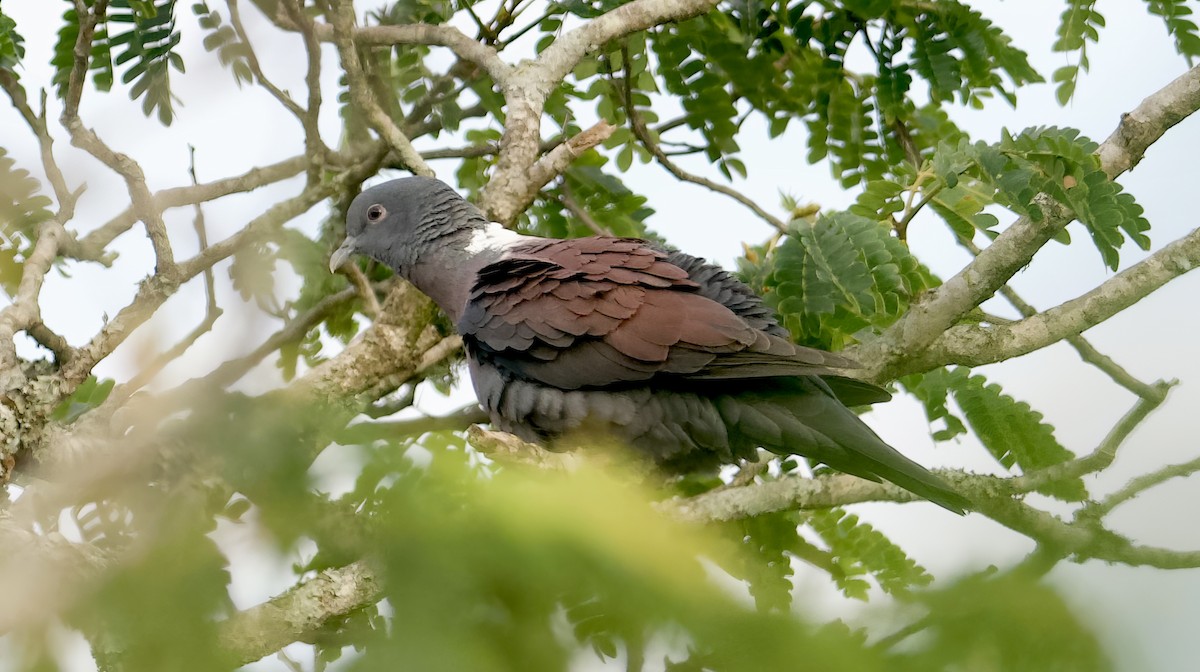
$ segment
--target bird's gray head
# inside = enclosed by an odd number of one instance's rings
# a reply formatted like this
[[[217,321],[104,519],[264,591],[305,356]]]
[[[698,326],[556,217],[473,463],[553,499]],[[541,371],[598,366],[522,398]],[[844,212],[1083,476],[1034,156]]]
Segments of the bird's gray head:
[[[330,258],[330,270],[335,271],[354,253],[364,254],[384,263],[411,280],[410,275],[418,261],[450,242],[444,239],[485,226],[486,221],[478,209],[463,199],[448,185],[434,178],[415,176],[388,181],[365,190],[354,199],[347,212],[346,239]]]

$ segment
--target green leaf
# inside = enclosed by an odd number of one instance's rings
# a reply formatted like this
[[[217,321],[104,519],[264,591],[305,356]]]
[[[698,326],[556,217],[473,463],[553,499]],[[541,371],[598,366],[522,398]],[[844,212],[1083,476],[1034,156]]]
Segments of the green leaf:
[[[777,310],[784,325],[803,343],[836,350],[853,341],[860,330],[884,328],[905,311],[915,295],[936,282],[919,264],[885,224],[850,213],[835,213],[821,217],[814,224],[798,220],[790,225],[789,235],[768,258],[764,286],[760,287],[769,304]]]
[[[786,613],[792,602],[792,574],[791,555],[803,542],[798,533],[799,515],[795,512],[779,512],[754,517],[730,523],[725,531],[747,552],[732,557],[733,563],[726,563],[725,568],[735,577],[747,581],[751,593],[759,610],[765,612],[774,611]]]
[[[161,0],[134,2],[130,0],[112,0],[109,7],[108,23],[112,25],[129,25],[128,29],[117,32],[110,29],[107,42],[110,48],[119,48],[112,61],[118,66],[129,64],[122,76],[122,82],[131,83],[130,95],[133,100],[142,99],[142,111],[148,116],[155,114],[163,125],[170,125],[175,117],[174,103],[178,101],[170,91],[170,70],[183,71],[183,60],[173,51],[182,38],[175,25],[174,11],[176,0]],[[108,77],[111,82],[111,65]]]
[[[9,157],[4,149],[0,147],[0,242],[4,242],[6,247],[18,250],[25,255],[37,237],[38,226],[53,216],[49,208],[53,205],[51,199],[41,193],[41,185],[29,172],[18,167],[13,159]]]
[[[947,395],[952,395],[971,430],[1000,465],[1009,470],[1018,468],[1025,474],[1073,459],[1075,455],[1056,440],[1053,427],[1044,421],[1041,413],[1004,393],[1000,386],[963,367],[940,369],[903,378],[901,382],[906,389],[924,403],[930,423],[942,421],[946,427],[933,433],[935,440],[943,441],[964,434],[964,423],[946,407]],[[1050,483],[1037,491],[1067,501],[1081,501],[1087,498],[1086,489],[1079,478]]]
[[[1151,14],[1161,17],[1169,34],[1174,40],[1176,51],[1187,59],[1189,66],[1194,65],[1194,61],[1200,54],[1200,33],[1195,22],[1190,18],[1193,14],[1192,8],[1188,6],[1188,0],[1145,0]]]
[[[995,181],[997,201],[1035,219],[1041,219],[1040,207],[1034,202],[1038,194],[1047,194],[1071,210],[1088,231],[1105,264],[1114,271],[1119,265],[1119,249],[1128,237],[1144,250],[1150,246],[1150,240],[1146,233],[1151,228],[1139,204],[1102,170],[1094,153],[1098,145],[1075,130],[1046,127],[1027,129],[1016,135],[1005,132],[1002,141],[994,148],[977,147],[979,165],[985,169],[979,176]]]
[[[1096,0],[1067,0],[1067,6],[1061,17],[1053,50],[1057,52],[1078,52],[1078,64],[1059,68],[1054,74],[1054,81],[1058,82],[1056,96],[1060,104],[1064,104],[1072,98],[1080,71],[1086,72],[1090,67],[1086,49],[1088,42],[1095,43],[1099,38],[1099,30],[1105,26],[1105,19],[1095,8]]]
[[[866,600],[866,586],[860,581],[855,581],[853,577],[867,575],[873,577],[884,591],[890,594],[906,594],[913,588],[927,585],[932,582],[932,576],[882,533],[840,508],[833,508],[828,510],[808,512],[803,516],[809,526],[828,547],[832,560],[841,571],[830,574],[846,596]]]
[[[71,423],[87,412],[100,405],[105,401],[115,385],[115,381],[111,379],[99,379],[94,376],[90,376],[77,387],[73,393],[56,407],[50,416],[52,420],[62,423]]]
[[[55,70],[52,80],[59,100],[65,98],[71,72],[74,66],[74,50],[79,32],[79,21],[75,10],[72,6],[63,13],[63,25],[58,32],[51,63]],[[93,83],[99,91],[109,91],[115,78],[106,21],[102,19],[97,25],[94,32],[88,68],[92,72]]]
[[[0,70],[4,70],[16,75],[16,68],[25,56],[24,39],[16,29],[16,21],[0,12]]]
[[[1073,97],[1079,77],[1079,66],[1073,65],[1070,65],[1057,68],[1053,74],[1052,79],[1057,85],[1055,92],[1056,98],[1060,105],[1066,105]]]

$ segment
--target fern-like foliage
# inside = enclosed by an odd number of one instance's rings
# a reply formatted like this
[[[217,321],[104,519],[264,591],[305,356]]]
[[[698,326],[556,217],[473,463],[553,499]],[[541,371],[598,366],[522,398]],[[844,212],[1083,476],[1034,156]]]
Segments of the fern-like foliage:
[[[1011,39],[977,11],[959,2],[937,2],[929,10],[903,16],[902,25],[914,33],[915,40],[912,59],[914,69],[929,83],[931,99],[948,101],[957,95],[964,103],[979,107],[990,92],[998,93],[1011,103],[1015,103],[1015,90],[1005,83],[1005,76],[1016,86],[1041,81],[1040,77],[1028,62],[1026,54],[1012,45]]]
[[[1200,56],[1200,33],[1195,22],[1190,18],[1193,14],[1192,8],[1188,6],[1188,0],[1145,0],[1151,14],[1161,17],[1168,32],[1174,40],[1177,52],[1185,57],[1190,65],[1194,65],[1194,59]]]
[[[798,558],[828,573],[835,584],[848,598],[867,600],[871,578],[889,594],[903,594],[915,587],[928,585],[933,578],[900,548],[871,526],[839,508],[826,511],[805,512],[789,511],[771,513],[729,523],[724,530],[746,553],[734,556],[723,567],[735,577],[746,581],[760,611],[786,612],[790,608],[794,586],[792,559]],[[801,534],[805,528],[812,534]]]
[[[74,65],[74,49],[79,33],[79,18],[75,9],[72,5],[63,14],[63,24],[58,32],[51,63],[55,70],[52,80],[59,100],[65,98],[71,72]],[[91,72],[94,86],[98,91],[110,91],[114,80],[114,70],[106,22],[102,21],[95,28],[88,68]],[[90,8],[94,0],[86,0],[85,5]]]
[[[1143,249],[1149,249],[1150,240],[1146,234],[1150,226],[1137,202],[1104,173],[1095,154],[1098,144],[1080,135],[1077,130],[1050,127],[1028,129],[1016,135],[1006,133],[997,147],[980,147],[979,164],[998,188],[997,201],[1037,220],[1043,216],[1033,197],[1040,193],[1047,194],[1068,207],[1087,228],[1106,265],[1115,270],[1119,262],[1118,249],[1127,237]]]
[[[1096,43],[1099,38],[1099,30],[1105,26],[1105,19],[1095,8],[1096,0],[1068,0],[1060,21],[1053,49],[1059,52],[1078,52],[1078,60],[1076,64],[1064,66],[1056,70],[1051,78],[1057,83],[1056,94],[1059,104],[1065,104],[1072,98],[1081,72],[1086,72],[1089,67],[1086,47],[1089,42]]]
[[[36,226],[51,217],[49,209],[52,203],[49,198],[40,193],[40,183],[26,171],[17,167],[12,159],[8,157],[4,149],[0,147],[0,286],[11,296],[15,295],[23,274],[23,258],[27,256],[36,238]]]
[[[155,113],[162,124],[169,125],[173,120],[175,99],[170,88],[170,73],[172,69],[182,72],[184,68],[183,58],[173,51],[182,38],[175,25],[174,10],[176,0],[112,0],[108,6],[108,13],[98,23],[94,34],[88,68],[93,72],[93,83],[99,91],[111,90],[116,66],[125,66],[121,81],[130,85],[130,97],[134,100],[141,99],[143,112],[148,116]],[[64,25],[59,31],[52,61],[56,71],[53,80],[60,98],[64,97],[74,63],[74,49],[79,33],[79,17],[72,7],[63,14]],[[90,8],[94,0],[86,0],[85,5]]]
[[[790,234],[763,262],[769,266],[767,274],[747,273],[765,278],[760,289],[794,336],[803,342],[839,350],[861,329],[886,327],[906,310],[913,297],[936,282],[891,232],[888,226],[872,219],[849,213],[832,213],[812,222],[799,220],[791,224]]]
[[[1018,469],[1026,473],[1074,459],[1074,454],[1060,444],[1054,435],[1054,429],[1038,411],[1006,394],[998,384],[988,382],[986,378],[963,367],[951,367],[909,376],[901,379],[902,386],[924,404],[929,422],[944,425],[932,433],[935,440],[945,441],[966,433],[967,425],[998,463],[1008,470]],[[1066,501],[1081,501],[1088,496],[1081,479],[1076,478],[1048,484],[1038,491]],[[952,396],[961,412],[961,418],[951,410],[947,402]]]
[[[129,29],[110,35],[109,41],[116,54],[113,61],[117,66],[130,64],[122,75],[122,83],[131,84],[130,95],[133,100],[141,98],[143,111],[148,116],[156,112],[161,123],[169,126],[175,115],[173,104],[176,100],[170,89],[170,70],[184,71],[183,58],[173,51],[182,37],[175,26],[174,9],[176,0],[160,0],[156,3],[127,0],[113,0],[110,6],[109,24],[127,24]]]
[[[0,147],[0,284],[11,296],[15,293],[21,278],[23,263],[18,257],[26,257],[36,238],[37,226],[52,217],[50,209],[52,200],[41,193],[41,185],[29,172],[18,167],[4,149]]]
[[[1115,270],[1119,263],[1119,250],[1128,238],[1142,249],[1150,249],[1149,224],[1140,205],[1102,170],[1095,152],[1099,145],[1069,128],[1044,127],[1027,129],[1015,134],[1005,131],[999,144],[969,143],[964,136],[954,143],[943,143],[921,170],[924,180],[920,185],[930,206],[961,237],[970,241],[979,230],[989,237],[995,237],[996,218],[983,209],[996,203],[1039,222],[1045,218],[1043,194],[1058,202],[1085,226],[1106,266]],[[856,211],[867,216],[885,216],[897,211],[897,203],[907,195],[881,183],[859,199]],[[901,171],[896,180],[906,189],[912,189],[913,180]],[[1055,237],[1059,242],[1070,243],[1070,237],[1064,228]]]
[[[891,594],[903,594],[915,587],[924,586],[932,582],[932,576],[889,539],[870,525],[859,520],[857,516],[837,507],[829,510],[809,512],[804,515],[808,525],[827,546],[833,560],[841,571],[832,573],[836,583],[847,597],[866,600],[867,583],[860,577],[871,576],[882,589]]]
[[[199,2],[192,5],[192,11],[197,16],[200,27],[208,32],[203,41],[206,50],[217,53],[219,62],[230,69],[238,86],[253,83],[253,74],[249,62],[251,52],[249,45],[241,41],[232,25],[224,23],[221,13],[209,8],[206,2]]]
[[[0,69],[16,75],[15,68],[25,56],[24,38],[16,29],[16,21],[0,12]]]
[[[734,577],[745,580],[759,610],[786,612],[791,606],[793,589],[791,556],[807,543],[798,534],[799,514],[795,512],[778,512],[733,522],[728,525],[727,531],[744,549],[746,553],[733,556],[733,565],[727,564],[726,568]]]
[[[731,3],[686,23],[661,27],[649,34],[660,85],[683,103],[686,125],[704,138],[701,150],[731,178],[739,165],[721,163],[738,151],[737,131],[748,114],[762,114],[772,137],[782,133],[796,119],[808,129],[808,161],[828,160],[836,176],[846,186],[882,179],[889,166],[931,153],[940,136],[916,131],[928,126],[930,109],[913,100],[915,90],[936,104],[957,98],[976,107],[996,93],[1012,103],[1018,86],[1042,80],[1007,36],[980,13],[958,1],[912,4],[875,1],[820,4],[796,0],[775,3]],[[852,68],[854,51],[861,48],[876,67],[863,73]],[[943,115],[937,126],[954,126]],[[913,87],[916,78],[925,80],[926,87]],[[577,72],[584,79],[594,73]]]

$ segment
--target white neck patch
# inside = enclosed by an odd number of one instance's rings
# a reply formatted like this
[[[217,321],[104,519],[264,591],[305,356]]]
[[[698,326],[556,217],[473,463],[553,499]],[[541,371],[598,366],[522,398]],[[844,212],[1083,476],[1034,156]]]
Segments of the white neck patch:
[[[489,222],[485,228],[474,230],[465,251],[475,255],[488,251],[501,252],[520,242],[527,237],[493,222]]]

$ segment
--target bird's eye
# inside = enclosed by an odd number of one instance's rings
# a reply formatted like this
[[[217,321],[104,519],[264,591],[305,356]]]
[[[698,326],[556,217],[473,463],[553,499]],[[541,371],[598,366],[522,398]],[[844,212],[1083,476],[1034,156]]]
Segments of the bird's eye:
[[[382,220],[386,216],[387,212],[383,206],[379,204],[374,204],[369,206],[366,212],[368,221],[372,223],[376,223]]]

